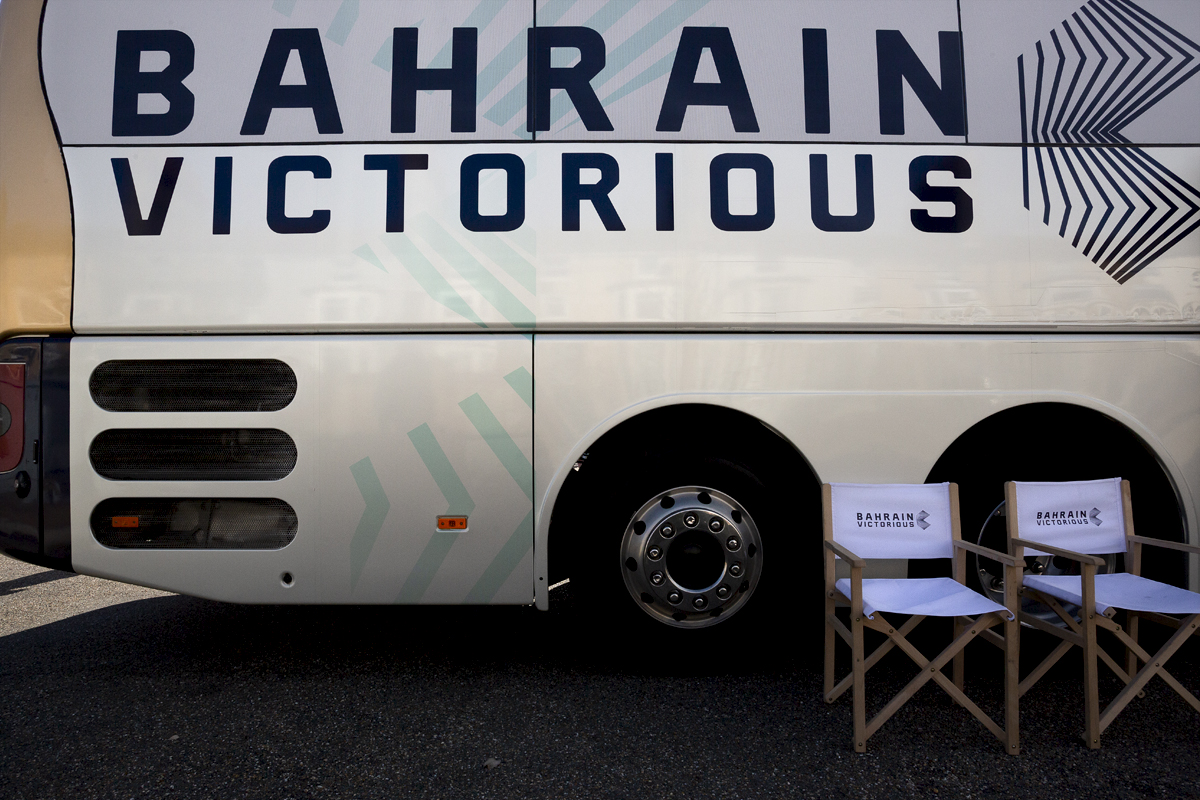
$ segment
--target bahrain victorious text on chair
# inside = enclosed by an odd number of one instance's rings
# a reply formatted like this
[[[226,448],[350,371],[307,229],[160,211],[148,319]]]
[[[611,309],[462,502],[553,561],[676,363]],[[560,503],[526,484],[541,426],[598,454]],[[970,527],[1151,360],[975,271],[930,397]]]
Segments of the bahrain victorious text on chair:
[[[1007,753],[1019,753],[1017,680],[1019,664],[1019,624],[1016,620],[1020,572],[1013,557],[961,540],[956,483],[912,485],[823,484],[825,605],[824,697],[831,704],[849,689],[852,694],[855,751],[864,752],[867,740],[926,683],[933,680],[1004,743]],[[964,694],[964,647],[979,637],[999,646],[1005,652],[1005,704],[1003,729]],[[869,721],[866,716],[865,674],[895,647],[914,660],[921,672]],[[915,579],[863,579],[864,559],[951,558],[953,578]],[[1005,571],[1005,606],[965,587],[966,550],[1003,563]],[[954,638],[942,653],[929,660],[905,638],[927,616],[953,618]],[[835,685],[835,636],[839,636],[852,648],[852,672]],[[864,631],[868,627],[888,637],[870,654],[864,652]],[[835,568],[837,558],[849,565],[850,579],[836,579]],[[884,612],[911,615],[899,628],[883,616]],[[849,627],[835,615],[838,604],[850,606]],[[952,662],[954,679],[947,678],[941,670]],[[1004,637],[991,629],[1003,625]]]
[[[1063,640],[1020,684],[1019,691],[1022,696],[1074,645],[1083,652],[1085,739],[1089,748],[1100,748],[1100,735],[1154,675],[1160,677],[1199,712],[1200,701],[1166,670],[1166,662],[1197,629],[1200,612],[1200,594],[1141,577],[1141,550],[1146,545],[1199,554],[1200,547],[1134,536],[1129,482],[1117,478],[1095,481],[1056,483],[1006,483],[1007,522],[1011,554],[1021,562],[1025,555],[1052,555],[1078,562],[1082,575],[1025,575],[1022,595],[1047,605],[1061,619],[1062,627],[1025,612],[1019,620]],[[1145,619],[1177,630],[1155,655],[1148,654],[1138,643],[1138,620]],[[1098,694],[1098,659],[1112,670],[1126,685],[1101,713]],[[1097,630],[1110,631],[1127,651],[1124,668],[1097,644]],[[1097,568],[1106,565],[1099,555],[1125,552],[1127,572],[1097,575]],[[1126,614],[1124,627],[1113,620],[1119,610]]]

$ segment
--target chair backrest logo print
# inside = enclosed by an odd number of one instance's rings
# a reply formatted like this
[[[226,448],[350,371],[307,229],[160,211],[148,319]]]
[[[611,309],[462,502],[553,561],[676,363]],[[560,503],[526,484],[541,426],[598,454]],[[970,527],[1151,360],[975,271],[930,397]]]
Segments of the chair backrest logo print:
[[[855,520],[858,528],[902,528],[918,526],[923,530],[928,528],[931,524],[926,521],[929,517],[928,512],[922,510],[918,512],[855,512]]]
[[[1036,515],[1036,525],[1041,526],[1072,525],[1085,525],[1089,523],[1099,526],[1103,524],[1100,509],[1094,507],[1089,511],[1082,509],[1043,511],[1038,511]]]
[[[1121,553],[1126,551],[1124,513],[1120,478],[1066,482],[1015,482],[1018,528],[1027,532],[1026,537],[1052,546],[1089,554]],[[1030,548],[1026,555],[1046,555]]]

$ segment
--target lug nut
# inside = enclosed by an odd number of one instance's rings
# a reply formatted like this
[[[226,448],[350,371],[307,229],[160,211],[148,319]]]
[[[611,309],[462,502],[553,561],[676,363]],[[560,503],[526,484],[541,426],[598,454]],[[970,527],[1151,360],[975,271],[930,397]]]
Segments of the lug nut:
[[[726,544],[727,548],[731,551],[736,551],[740,548],[741,544],[740,540],[736,537],[732,536],[727,539]]]
[[[660,572],[655,572],[650,576],[650,580],[653,585],[658,586],[662,585],[664,581],[664,575]]]
[[[679,592],[672,591],[668,596],[668,602],[673,605],[677,605],[682,601],[682,597]]]
[[[697,525],[698,519],[695,514],[689,514],[684,517],[684,522],[687,527],[694,527]]]
[[[740,563],[735,563],[729,567],[729,573],[734,577],[740,577],[743,571],[742,567]]]
[[[672,526],[668,524],[663,526],[661,530],[661,535],[665,538],[671,538],[675,534],[675,530]]]
[[[724,585],[718,587],[716,591],[717,596],[721,599],[725,599],[730,595],[730,590],[728,586]]]
[[[660,547],[656,546],[651,546],[647,551],[647,555],[649,559],[655,561],[659,560],[662,556],[662,551]]]
[[[709,524],[710,530],[714,532],[720,532],[723,528],[723,522],[719,519],[712,519]]]
[[[693,607],[699,610],[704,609],[708,603],[707,599],[703,596],[697,596],[692,602]]]

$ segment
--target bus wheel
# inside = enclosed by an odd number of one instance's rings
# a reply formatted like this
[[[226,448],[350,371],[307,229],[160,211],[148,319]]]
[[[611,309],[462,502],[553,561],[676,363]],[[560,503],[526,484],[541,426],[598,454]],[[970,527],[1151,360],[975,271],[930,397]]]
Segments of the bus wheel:
[[[759,530],[750,514],[733,496],[705,486],[681,486],[657,493],[645,502],[629,521],[621,539],[620,568],[627,592],[643,611],[661,623],[682,629],[713,626],[731,617],[751,599],[761,576],[763,549]]]

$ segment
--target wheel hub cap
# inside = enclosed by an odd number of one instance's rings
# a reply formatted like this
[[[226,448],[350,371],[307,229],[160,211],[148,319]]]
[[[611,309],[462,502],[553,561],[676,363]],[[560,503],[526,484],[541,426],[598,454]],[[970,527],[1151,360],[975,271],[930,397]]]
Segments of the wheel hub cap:
[[[693,486],[676,488],[651,499],[630,519],[621,544],[621,564],[626,587],[644,610],[660,621],[676,627],[706,627],[728,618],[749,600],[761,573],[762,547],[758,531],[749,515],[732,497],[713,489]]]

